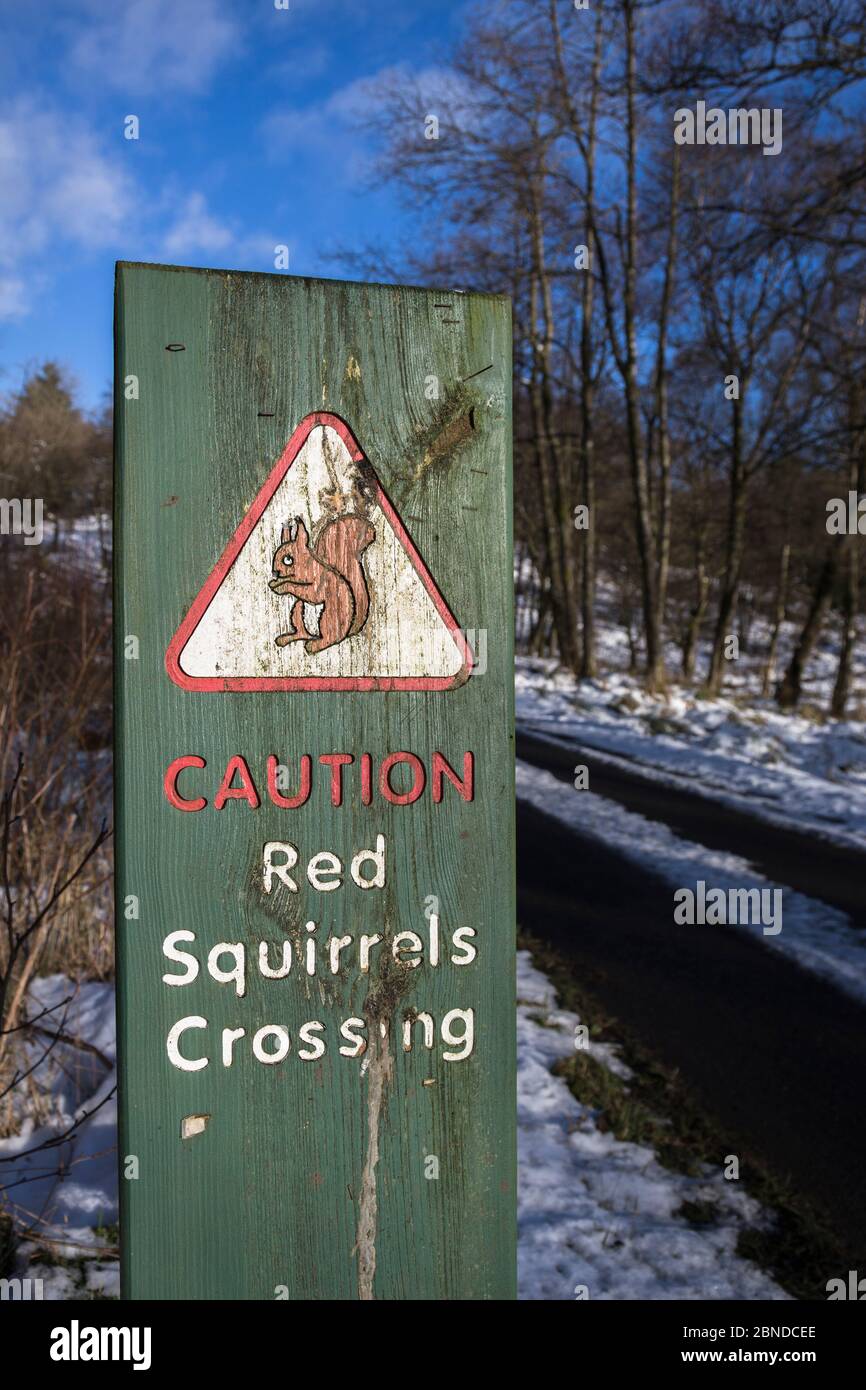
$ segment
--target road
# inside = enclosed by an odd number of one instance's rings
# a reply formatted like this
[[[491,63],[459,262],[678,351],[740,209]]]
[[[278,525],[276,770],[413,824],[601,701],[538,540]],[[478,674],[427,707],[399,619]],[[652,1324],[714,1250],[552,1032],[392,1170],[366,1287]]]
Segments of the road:
[[[518,801],[518,921],[570,959],[582,983],[651,1050],[680,1073],[729,1138],[732,1154],[756,1153],[777,1176],[785,1176],[825,1212],[854,1267],[866,1275],[866,1206],[862,1178],[866,1138],[866,1009],[750,935],[728,926],[675,926],[671,885],[639,864],[527,804]],[[572,784],[575,764],[588,765],[590,790],[668,826],[688,840],[740,855],[767,877],[847,911],[857,921],[866,923],[866,856],[761,821],[596,759],[588,748],[558,746],[518,730],[517,756]]]

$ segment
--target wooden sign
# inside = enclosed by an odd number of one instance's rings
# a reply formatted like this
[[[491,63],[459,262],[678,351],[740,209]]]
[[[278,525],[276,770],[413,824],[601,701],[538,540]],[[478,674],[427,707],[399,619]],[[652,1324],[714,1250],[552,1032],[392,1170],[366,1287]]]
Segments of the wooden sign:
[[[172,1299],[481,1299],[515,1297],[515,1048],[510,309],[501,297],[121,263],[116,292],[116,781],[122,1265],[125,1297]]]

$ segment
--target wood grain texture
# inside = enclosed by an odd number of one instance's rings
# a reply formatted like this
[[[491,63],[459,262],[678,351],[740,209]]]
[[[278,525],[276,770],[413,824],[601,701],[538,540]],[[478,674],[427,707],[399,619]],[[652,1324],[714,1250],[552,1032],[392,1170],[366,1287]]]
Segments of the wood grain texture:
[[[271,1300],[282,1287],[291,1299],[505,1299],[515,1297],[515,1108],[514,855],[510,306],[505,298],[261,275],[120,264],[116,292],[116,783],[122,1258],[125,1297]],[[462,629],[485,629],[487,671],[448,691],[215,692],[182,690],[166,676],[167,644],[299,422],[312,411],[331,411],[349,424]],[[414,930],[426,941],[425,900],[439,899],[443,964],[408,970],[380,949],[367,976],[355,958],[338,973],[265,980],[254,964],[259,941],[302,943],[306,920],[320,923],[316,938]],[[411,805],[360,802],[357,759],[404,750],[418,754],[428,770],[435,749],[459,772],[467,749],[475,754],[475,800],[466,803],[447,782],[440,805],[427,792]],[[301,876],[308,857],[326,849],[348,862],[381,834],[387,839],[386,889],[314,892]],[[265,759],[274,754],[295,773],[305,752],[314,762],[312,796],[296,810],[279,809],[266,795]],[[261,890],[262,849],[272,839],[299,846],[300,893]],[[163,939],[177,930],[194,931],[201,972],[189,986],[167,987]],[[249,956],[245,996],[209,977],[203,961],[219,941],[246,943]],[[165,768],[183,753],[203,756],[208,768],[183,773],[185,795],[203,794],[211,804],[195,815],[174,810],[162,792]],[[257,810],[234,800],[217,812],[211,803],[233,754],[246,758],[263,801]],[[463,1061],[443,1061],[439,1023],[454,1008],[475,1010],[475,1050]],[[168,1062],[165,1037],[178,1018],[206,1017],[209,1029],[186,1034],[183,1051],[211,1058],[204,1070],[183,1073]],[[251,1034],[268,1023],[285,1026],[293,1043],[285,1062],[264,1066],[250,1052]],[[411,1010],[430,1012],[437,1026],[435,1047],[401,1050],[402,1020]],[[354,753],[342,806],[333,806],[319,754]],[[339,1022],[353,1015],[369,1023],[366,1061],[339,1056]],[[298,1028],[313,1018],[325,1022],[327,1051],[319,1061],[300,1061]],[[449,963],[451,932],[473,926],[478,959],[463,968]],[[230,1069],[220,1063],[221,1029],[246,1028]],[[180,1137],[188,1116],[210,1117],[188,1137]],[[138,921],[123,915],[128,895],[140,899]],[[139,659],[125,659],[127,635],[139,638]],[[424,1177],[427,1155],[439,1159],[439,1179]],[[138,377],[139,399],[127,400],[123,382]],[[124,1178],[128,1155],[138,1159],[138,1179]],[[431,376],[439,377],[439,400],[429,399]],[[377,1023],[390,1024],[385,1047]]]

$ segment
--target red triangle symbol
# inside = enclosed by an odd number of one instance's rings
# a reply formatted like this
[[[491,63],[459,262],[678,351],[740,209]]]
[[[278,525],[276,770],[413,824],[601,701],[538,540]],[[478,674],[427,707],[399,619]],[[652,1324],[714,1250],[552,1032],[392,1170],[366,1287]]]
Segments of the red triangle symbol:
[[[346,423],[334,414],[316,411],[301,421],[168,645],[165,662],[169,678],[184,689],[198,691],[452,690],[469,679],[474,661],[471,649],[372,467]]]

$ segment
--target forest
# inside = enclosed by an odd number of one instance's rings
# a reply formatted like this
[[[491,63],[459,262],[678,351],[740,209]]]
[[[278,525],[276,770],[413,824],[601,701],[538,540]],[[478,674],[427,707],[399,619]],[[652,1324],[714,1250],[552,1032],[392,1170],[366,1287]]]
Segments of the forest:
[[[828,511],[864,489],[864,88],[866,44],[861,6],[848,0],[761,0],[746,7],[731,0],[623,0],[568,6],[553,0],[506,0],[477,16],[447,71],[392,75],[375,93],[369,119],[380,146],[379,176],[397,180],[417,210],[418,236],[390,258],[388,276],[510,293],[514,308],[518,631],[528,652],[554,656],[580,678],[600,674],[600,605],[628,634],[632,668],[656,692],[674,678],[717,695],[737,650],[759,657],[762,690],[785,709],[801,702],[804,671],[823,634],[833,634],[839,653],[828,713],[851,716],[852,666],[861,606],[859,537],[850,526],[829,528]],[[346,262],[382,273],[381,252],[371,246]]]

